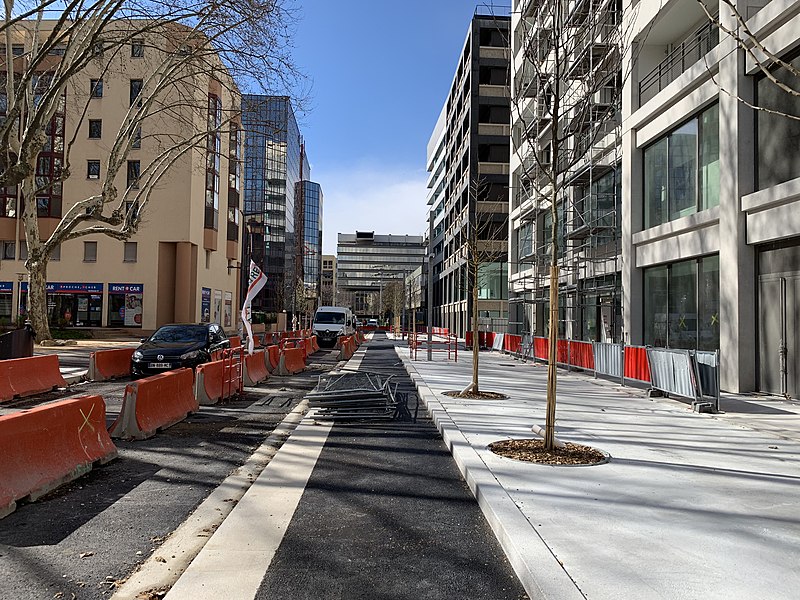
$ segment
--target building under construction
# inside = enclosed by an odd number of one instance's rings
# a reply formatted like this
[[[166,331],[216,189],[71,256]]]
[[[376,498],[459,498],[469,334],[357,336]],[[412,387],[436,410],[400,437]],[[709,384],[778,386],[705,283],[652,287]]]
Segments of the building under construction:
[[[543,336],[549,333],[551,269],[557,267],[558,291],[558,333],[561,338],[591,341],[620,341],[622,336],[621,249],[621,143],[620,104],[622,75],[620,51],[621,9],[615,0],[575,0],[565,3],[536,0],[514,0],[511,16],[512,76],[511,92],[512,146],[510,169],[509,274],[509,332]]]

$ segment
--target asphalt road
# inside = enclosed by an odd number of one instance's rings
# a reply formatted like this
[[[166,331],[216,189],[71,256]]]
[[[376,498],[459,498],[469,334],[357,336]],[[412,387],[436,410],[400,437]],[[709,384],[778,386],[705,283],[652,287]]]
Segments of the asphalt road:
[[[321,352],[313,356],[308,371],[292,377],[272,378],[259,388],[259,393],[247,393],[244,398],[214,407],[203,407],[199,413],[143,442],[117,442],[119,457],[34,503],[20,505],[15,512],[0,521],[0,597],[21,600],[53,598],[100,599],[112,595],[116,582],[124,579],[159,546],[162,542],[231,471],[243,464],[316,382],[316,375],[336,365],[336,352]],[[125,382],[75,385],[67,392],[18,401],[5,410],[16,410],[59,397],[85,393],[102,393],[107,403],[107,421],[112,422],[120,408]]]
[[[335,425],[329,435],[286,534],[269,568],[256,597],[260,600],[377,599],[408,598],[438,600],[442,598],[516,600],[527,597],[431,420],[419,413],[416,421]],[[412,384],[390,344],[381,333],[370,342],[359,369],[395,375],[413,416],[416,402]]]

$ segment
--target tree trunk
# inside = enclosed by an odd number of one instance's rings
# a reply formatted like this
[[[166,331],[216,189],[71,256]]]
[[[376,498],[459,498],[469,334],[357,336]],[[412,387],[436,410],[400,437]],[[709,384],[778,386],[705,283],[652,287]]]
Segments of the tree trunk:
[[[547,386],[546,420],[545,429],[545,449],[552,450],[555,446],[554,428],[556,407],[556,384],[557,376],[556,372],[557,358],[558,320],[558,268],[557,264],[551,264],[550,273],[550,300],[549,333],[548,367]]]
[[[476,261],[472,270],[472,309],[471,313],[473,338],[473,359],[472,357],[473,367],[472,392],[479,393],[479,384],[478,380],[479,374],[479,354],[478,309],[478,267]]]
[[[27,313],[35,334],[37,341],[51,339],[51,334],[49,326],[47,304],[46,283],[47,261],[43,260],[29,260],[27,266],[29,275],[27,305]]]

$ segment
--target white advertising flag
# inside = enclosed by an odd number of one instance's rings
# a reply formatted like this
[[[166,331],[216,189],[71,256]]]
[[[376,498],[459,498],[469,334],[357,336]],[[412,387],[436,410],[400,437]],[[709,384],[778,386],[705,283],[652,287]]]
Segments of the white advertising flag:
[[[249,285],[242,309],[241,316],[244,325],[247,331],[248,341],[248,354],[252,355],[254,348],[254,342],[251,324],[251,307],[252,301],[266,284],[266,277],[256,264],[251,259],[249,270]]]

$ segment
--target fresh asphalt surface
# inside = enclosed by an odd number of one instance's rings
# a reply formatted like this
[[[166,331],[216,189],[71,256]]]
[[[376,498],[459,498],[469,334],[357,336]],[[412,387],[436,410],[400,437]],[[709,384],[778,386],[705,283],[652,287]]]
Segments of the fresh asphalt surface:
[[[268,570],[256,597],[260,600],[377,599],[413,598],[418,599],[466,598],[499,600],[527,598],[435,427],[421,412],[416,421],[334,425],[328,438],[284,538]],[[412,385],[389,342],[383,334],[375,334],[358,369],[397,375],[400,393],[408,394],[410,413],[413,418],[416,401]]]
[[[94,599],[109,598],[117,584],[160,547],[162,542],[231,471],[243,464],[316,382],[316,375],[337,365],[336,351],[315,353],[308,370],[293,377],[270,378],[258,391],[224,404],[202,408],[200,412],[146,440],[132,442],[116,441],[119,457],[33,503],[19,505],[16,511],[0,520],[0,600]],[[125,381],[96,384],[79,384],[67,391],[16,401],[8,412],[28,408],[46,400],[83,393],[101,393],[108,403],[107,422],[112,422],[120,408]]]

